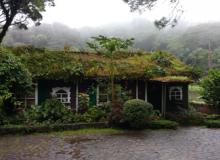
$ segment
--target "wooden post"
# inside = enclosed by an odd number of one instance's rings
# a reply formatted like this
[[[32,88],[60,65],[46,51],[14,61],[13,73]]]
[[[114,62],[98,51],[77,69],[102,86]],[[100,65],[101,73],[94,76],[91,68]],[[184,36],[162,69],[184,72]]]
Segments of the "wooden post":
[[[35,86],[35,105],[38,105],[38,83],[36,83]]]
[[[148,84],[146,80],[145,85],[145,102],[148,102],[148,92],[147,94],[148,90]]]
[[[162,94],[161,101],[162,105],[161,103],[161,108],[162,116],[165,117],[166,111],[166,84],[164,83],[162,83]]]
[[[79,105],[79,86],[77,85],[79,85],[77,80],[76,85],[76,113],[78,113]]]
[[[96,104],[98,107],[99,103],[99,85],[97,84],[96,99]]]
[[[139,91],[138,84],[138,80],[136,80],[136,99],[140,98],[139,97],[138,93]]]

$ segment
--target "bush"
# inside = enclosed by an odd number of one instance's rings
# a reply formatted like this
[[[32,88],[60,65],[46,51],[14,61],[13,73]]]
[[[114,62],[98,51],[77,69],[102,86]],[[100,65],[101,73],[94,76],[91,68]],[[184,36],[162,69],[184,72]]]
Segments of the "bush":
[[[216,107],[220,108],[220,91],[219,93],[220,85],[220,71],[216,70],[210,70],[208,74],[209,75],[205,77],[202,81],[201,85],[203,88],[202,96],[208,104],[214,105]]]
[[[177,129],[177,128],[179,124],[176,122],[168,120],[155,120],[147,122],[147,124],[148,128],[153,129]]]
[[[87,122],[98,122],[104,119],[105,118],[105,114],[104,111],[99,108],[100,107],[95,106],[91,108],[85,113],[85,115],[87,118]]]
[[[220,120],[210,120],[206,121],[206,126],[209,128],[220,128]]]
[[[44,122],[48,122],[55,123],[53,122],[62,123],[66,123],[71,121],[72,119],[73,114],[70,109],[69,109],[65,106],[58,100],[54,98],[53,99],[49,99],[45,101],[42,105],[43,106],[33,106],[29,109],[25,113],[28,124],[29,123],[34,121],[35,122],[41,123]]]
[[[206,115],[205,118],[207,120],[220,120],[220,115],[218,114],[212,114],[210,115]]]
[[[110,125],[113,126],[119,127],[123,125],[123,103],[120,101],[115,101],[113,104],[112,102],[110,103],[109,104],[110,111],[108,119]]]
[[[205,120],[203,114],[199,112],[197,112],[194,108],[190,106],[188,109],[179,108],[179,111],[176,113],[167,113],[166,116],[167,119],[175,121],[183,125],[204,125]]]
[[[75,123],[82,122],[96,122],[105,121],[106,119],[106,115],[104,111],[100,108],[96,106],[93,107],[88,110],[88,111],[83,114],[79,114],[74,116],[74,121]]]
[[[88,110],[89,106],[89,95],[84,93],[80,93],[79,96],[79,113],[84,113]]]
[[[148,103],[144,102],[146,101],[135,99],[131,100],[127,100],[129,101],[125,102],[123,110],[123,118],[126,124],[127,122],[128,126],[129,127],[135,129],[141,129],[145,127],[147,121],[153,113],[153,108],[152,104]]]
[[[14,96],[24,96],[24,94],[31,88],[32,78],[31,80],[31,75],[25,66],[22,64],[20,59],[11,53],[6,49],[5,48],[0,46],[0,95],[3,96],[6,94],[6,95],[11,94]]]

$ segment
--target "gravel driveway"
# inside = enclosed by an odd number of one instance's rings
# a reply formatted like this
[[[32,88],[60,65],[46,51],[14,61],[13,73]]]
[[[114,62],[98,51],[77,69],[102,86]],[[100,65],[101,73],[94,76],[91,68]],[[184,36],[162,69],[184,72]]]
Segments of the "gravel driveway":
[[[17,136],[8,136],[0,138],[0,159],[3,160],[220,160],[220,129],[211,129],[196,127],[189,127],[187,128],[180,128],[177,130],[162,130],[138,132],[126,132],[117,134],[91,135],[68,135],[64,136],[48,135],[39,135]]]

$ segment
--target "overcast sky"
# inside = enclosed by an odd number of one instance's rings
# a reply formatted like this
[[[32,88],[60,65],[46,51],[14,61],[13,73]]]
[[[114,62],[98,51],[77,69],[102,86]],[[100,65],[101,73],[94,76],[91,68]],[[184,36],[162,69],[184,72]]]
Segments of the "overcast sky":
[[[127,4],[126,4],[121,0],[55,0],[56,7],[52,8],[48,8],[46,13],[44,13],[44,18],[43,22],[50,23],[59,22],[67,25],[73,28],[77,28],[89,26],[90,27],[94,27],[116,23],[129,22],[136,18],[145,18],[153,21],[154,19],[159,18],[164,15],[168,14],[168,9],[165,5],[156,7],[153,11],[149,12],[149,11],[141,15],[138,13],[131,13]],[[193,24],[196,23],[202,23],[207,22],[220,21],[220,0],[181,0],[183,5],[184,13],[183,18],[182,16],[181,21],[186,21]]]

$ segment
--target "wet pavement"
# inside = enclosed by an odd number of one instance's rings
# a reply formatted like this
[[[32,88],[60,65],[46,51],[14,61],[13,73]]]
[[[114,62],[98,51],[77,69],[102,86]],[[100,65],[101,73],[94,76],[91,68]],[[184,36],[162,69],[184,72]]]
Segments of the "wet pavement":
[[[126,132],[117,134],[77,135],[67,135],[63,136],[57,135],[39,135],[17,136],[12,136],[0,137],[0,159],[3,160],[220,160],[220,129],[211,129],[196,127],[190,127],[188,128],[180,128],[177,130],[162,130],[138,132]]]

